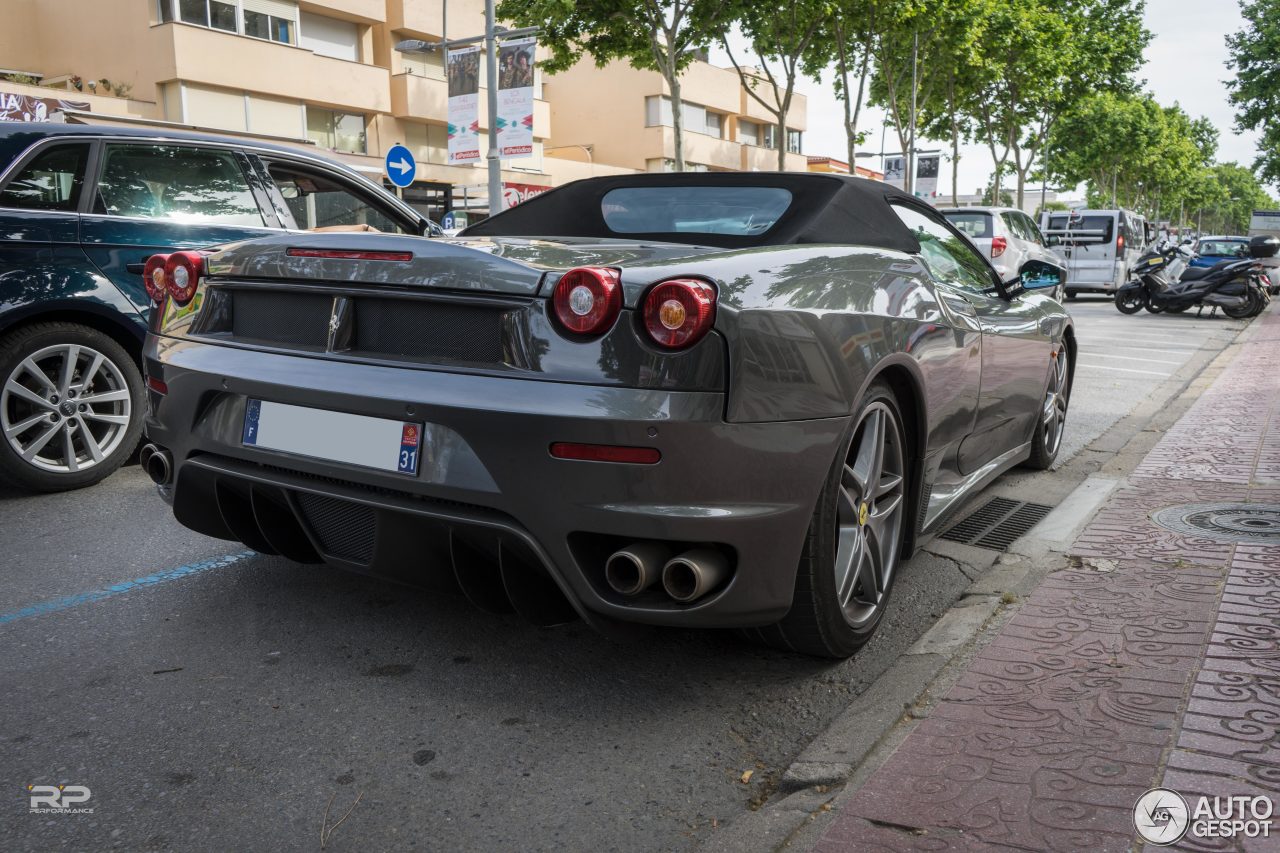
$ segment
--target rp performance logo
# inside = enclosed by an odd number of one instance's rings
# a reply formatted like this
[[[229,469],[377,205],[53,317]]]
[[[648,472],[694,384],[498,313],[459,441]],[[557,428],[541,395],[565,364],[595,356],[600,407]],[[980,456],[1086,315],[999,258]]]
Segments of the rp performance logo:
[[[91,794],[89,787],[80,785],[27,785],[30,801],[29,812],[33,814],[93,814],[94,808],[80,805],[89,801]]]

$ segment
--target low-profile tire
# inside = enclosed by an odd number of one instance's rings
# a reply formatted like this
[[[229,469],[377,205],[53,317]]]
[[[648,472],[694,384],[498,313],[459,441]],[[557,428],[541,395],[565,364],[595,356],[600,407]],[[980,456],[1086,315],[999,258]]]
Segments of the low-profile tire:
[[[791,610],[779,623],[759,630],[762,638],[775,647],[814,656],[839,659],[850,656],[871,638],[882,619],[898,570],[910,515],[908,503],[909,463],[904,425],[896,398],[888,385],[877,381],[871,385],[858,408],[849,433],[824,484],[812,518],[800,560]]]
[[[138,443],[143,425],[143,383],[135,361],[118,342],[98,330],[72,323],[51,322],[28,325],[0,339],[0,475],[21,487],[48,493],[94,485],[118,469],[129,457]]]
[[[1135,314],[1142,310],[1147,301],[1144,293],[1140,290],[1134,291],[1117,291],[1114,297],[1115,306],[1121,313],[1129,315]]]
[[[1060,451],[1069,401],[1071,374],[1067,347],[1060,343],[1055,349],[1045,396],[1037,415],[1036,426],[1032,441],[1031,455],[1025,463],[1025,467],[1037,470],[1047,470],[1052,466]]]

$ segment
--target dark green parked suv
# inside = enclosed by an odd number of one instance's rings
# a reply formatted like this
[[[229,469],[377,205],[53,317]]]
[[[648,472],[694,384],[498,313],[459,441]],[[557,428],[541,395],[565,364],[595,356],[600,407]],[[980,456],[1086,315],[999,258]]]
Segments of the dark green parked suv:
[[[144,397],[139,362],[150,303],[141,276],[146,259],[153,254],[241,241],[285,229],[375,230],[433,236],[440,229],[422,215],[348,167],[293,149],[200,135],[78,125],[0,123],[0,400],[0,476],[31,489],[55,491],[95,484],[118,468],[136,448],[142,426]]]

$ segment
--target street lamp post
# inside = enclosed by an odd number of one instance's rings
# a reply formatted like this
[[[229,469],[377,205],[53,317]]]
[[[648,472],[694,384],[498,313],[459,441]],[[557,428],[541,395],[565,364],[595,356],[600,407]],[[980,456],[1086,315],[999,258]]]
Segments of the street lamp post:
[[[445,62],[447,67],[447,52],[449,48],[484,42],[486,53],[488,144],[487,156],[489,205],[489,214],[493,215],[502,211],[503,203],[501,180],[501,162],[497,139],[498,84],[497,67],[497,46],[500,39],[518,38],[537,34],[541,28],[529,27],[511,30],[498,27],[495,21],[494,0],[485,0],[485,31],[483,35],[461,39],[430,42],[415,39],[399,41],[395,46],[396,51],[404,53],[425,53],[439,50],[445,52]]]

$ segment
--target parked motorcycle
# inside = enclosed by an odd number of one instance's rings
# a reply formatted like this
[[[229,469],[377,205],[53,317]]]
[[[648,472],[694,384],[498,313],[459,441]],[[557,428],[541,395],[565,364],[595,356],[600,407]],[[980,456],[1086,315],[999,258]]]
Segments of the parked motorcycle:
[[[1269,303],[1262,267],[1253,259],[1274,256],[1280,248],[1280,241],[1273,237],[1254,237],[1250,244],[1251,259],[1236,261],[1227,260],[1208,268],[1196,268],[1184,266],[1189,257],[1185,249],[1170,245],[1155,247],[1142,255],[1134,264],[1135,278],[1117,290],[1115,301],[1117,309],[1126,314],[1133,314],[1145,308],[1153,313],[1186,311],[1190,307],[1220,309],[1228,316],[1238,319],[1256,315]]]

